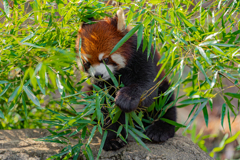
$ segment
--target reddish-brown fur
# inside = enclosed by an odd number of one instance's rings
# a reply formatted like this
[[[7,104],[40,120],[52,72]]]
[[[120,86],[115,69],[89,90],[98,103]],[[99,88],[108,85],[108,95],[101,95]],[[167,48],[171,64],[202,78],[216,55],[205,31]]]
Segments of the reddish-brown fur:
[[[79,31],[79,36],[77,40],[79,41],[80,36],[82,39],[82,43],[81,54],[85,55],[88,59],[91,64],[98,64],[100,63],[98,57],[100,53],[105,53],[105,57],[110,54],[110,53],[116,44],[123,38],[125,34],[121,32],[116,29],[117,21],[117,17],[115,17],[112,21],[110,18],[106,18],[103,20],[91,25],[85,24],[82,27]],[[111,54],[120,53],[126,60],[130,58],[131,55],[129,54],[131,49],[130,43],[124,43],[118,50]],[[76,48],[78,49],[79,42],[77,42]]]

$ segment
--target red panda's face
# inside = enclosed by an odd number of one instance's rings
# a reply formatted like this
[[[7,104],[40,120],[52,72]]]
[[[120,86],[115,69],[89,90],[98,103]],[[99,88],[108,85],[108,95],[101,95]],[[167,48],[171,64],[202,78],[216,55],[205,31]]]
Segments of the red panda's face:
[[[124,43],[118,50],[111,54],[110,53],[114,47],[124,36],[123,30],[125,30],[125,26],[124,22],[120,27],[124,27],[124,29],[119,29],[119,17],[115,17],[113,18],[106,18],[94,24],[84,24],[79,31],[79,36],[77,40],[77,45],[79,45],[79,38],[81,37],[82,42],[81,47],[81,57],[83,64],[84,69],[94,78],[101,78],[105,80],[109,79],[110,76],[105,66],[106,65],[111,71],[114,75],[120,69],[125,67],[129,58],[130,58],[130,53],[131,47],[129,43]],[[78,48],[78,46],[75,47]],[[125,20],[120,20],[123,21]]]
[[[92,77],[97,78],[101,78],[105,80],[107,80],[111,77],[110,76],[106,68],[106,66],[110,69],[113,74],[114,74],[120,69],[125,67],[126,63],[126,59],[120,54],[117,53],[109,55],[110,54],[102,52],[100,53],[95,55],[97,59],[88,55],[82,55],[83,60],[82,58],[84,68]]]

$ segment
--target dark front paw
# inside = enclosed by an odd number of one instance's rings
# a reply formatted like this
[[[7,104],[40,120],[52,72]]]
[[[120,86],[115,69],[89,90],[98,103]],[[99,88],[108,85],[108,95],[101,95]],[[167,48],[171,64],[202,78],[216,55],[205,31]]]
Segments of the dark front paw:
[[[107,138],[104,145],[103,149],[106,151],[114,150],[112,151],[117,150],[125,146],[127,144],[119,138],[113,139],[109,139]]]
[[[145,133],[152,141],[157,142],[162,142],[166,141],[170,138],[174,136],[175,132],[175,126],[169,124],[160,120],[156,122],[150,126],[149,126],[145,132]]]
[[[135,94],[131,93],[130,88],[127,88],[125,87],[123,88],[117,92],[116,98],[115,99],[115,103],[121,110],[125,112],[129,112],[133,111],[137,109],[140,102],[140,99],[141,95],[137,94]]]

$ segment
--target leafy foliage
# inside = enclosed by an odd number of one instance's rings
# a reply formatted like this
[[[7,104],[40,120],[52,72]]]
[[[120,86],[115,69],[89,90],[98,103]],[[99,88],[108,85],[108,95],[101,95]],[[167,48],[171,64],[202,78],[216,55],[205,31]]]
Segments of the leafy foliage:
[[[106,93],[109,88],[101,89],[94,85],[94,92],[90,96],[83,90],[83,82],[91,83],[83,73],[80,81],[76,84],[77,78],[76,73],[80,72],[77,67],[74,48],[77,31],[80,23],[85,22],[90,23],[89,18],[93,17],[97,19],[115,14],[118,8],[117,4],[112,5],[108,2],[102,2],[90,0],[75,1],[57,0],[35,0],[28,2],[21,0],[15,1],[11,7],[7,1],[3,0],[4,8],[0,12],[0,30],[0,47],[0,129],[56,127],[56,131],[50,131],[53,135],[42,139],[46,141],[68,144],[61,153],[50,158],[56,158],[67,154],[66,158],[72,156],[76,159],[81,150],[89,159],[93,159],[90,146],[91,140],[96,132],[100,132],[105,138],[106,132],[102,126],[105,121],[100,110],[106,100],[110,118],[116,122],[122,111],[113,104],[114,98]],[[207,106],[213,107],[213,98],[219,95],[225,102],[222,106],[221,120],[227,117],[230,131],[231,129],[230,115],[238,116],[240,101],[240,92],[223,92],[229,88],[240,88],[240,48],[239,44],[240,40],[239,11],[240,1],[217,0],[207,5],[205,1],[199,1],[195,4],[191,1],[176,0],[172,1],[167,0],[163,1],[152,0],[148,1],[143,0],[136,2],[126,0],[121,2],[120,7],[128,11],[126,21],[127,25],[131,24],[133,28],[115,47],[112,52],[119,47],[134,33],[138,33],[138,48],[143,35],[143,50],[147,49],[149,60],[155,53],[150,52],[151,45],[158,50],[161,57],[159,62],[162,66],[158,76],[164,71],[172,84],[171,88],[162,95],[162,101],[157,104],[158,108],[163,111],[175,104],[179,107],[194,106],[187,118],[186,125],[164,120],[179,127],[189,127],[201,111],[203,115],[207,126],[209,119]],[[118,135],[123,139],[120,133],[123,127],[142,145],[147,148],[140,138],[148,138],[134,127],[133,120],[137,122],[141,131],[142,121],[152,121],[142,118],[142,112],[126,114],[127,123],[118,129]],[[174,90],[176,91],[176,101],[168,106],[164,106],[164,97]],[[77,145],[72,146],[67,139],[75,136],[78,132],[82,132]],[[74,109],[74,105],[86,105],[80,112]],[[227,87],[224,83],[225,79],[233,85]],[[52,96],[57,90],[60,94],[59,98]],[[180,96],[180,88],[184,89],[185,94]],[[237,105],[232,104],[233,99],[239,100]],[[118,90],[121,85],[116,83],[115,89]],[[88,142],[83,141],[89,135]],[[88,125],[95,125],[92,129]],[[76,128],[73,132],[70,128]],[[101,149],[104,142],[103,138]]]

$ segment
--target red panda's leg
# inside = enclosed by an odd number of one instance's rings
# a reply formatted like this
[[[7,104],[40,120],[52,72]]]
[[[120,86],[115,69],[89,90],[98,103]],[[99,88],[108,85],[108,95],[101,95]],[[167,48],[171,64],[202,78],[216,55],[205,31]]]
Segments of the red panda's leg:
[[[127,144],[119,138],[116,133],[118,129],[121,124],[125,124],[125,114],[123,113],[122,112],[117,122],[112,124],[112,122],[109,116],[107,115],[109,114],[107,110],[104,108],[103,107],[102,112],[103,112],[105,121],[104,128],[108,130],[107,138],[106,139],[103,149],[106,151],[113,150],[117,150],[125,146]],[[124,128],[123,127],[121,134],[125,139],[126,136],[126,132]]]
[[[174,136],[175,132],[175,126],[161,120],[158,120],[148,127],[145,133],[150,139],[156,142],[166,141],[168,139]],[[176,107],[174,106],[170,108],[166,111],[166,113],[160,118],[170,119],[168,120],[176,121]],[[160,95],[165,92],[166,92],[170,85],[169,84],[166,80],[158,89],[158,95]],[[168,102],[166,102],[166,105],[174,101],[174,94],[170,94],[168,95],[172,97],[168,97]],[[158,113],[156,109],[154,109],[155,114],[154,114],[155,116],[157,112]],[[151,117],[154,118],[158,118],[156,117]],[[158,99],[155,100],[158,101]],[[157,115],[158,116],[160,113]]]
[[[148,127],[145,133],[152,141],[157,142],[161,142],[165,141],[174,136],[175,132],[175,126],[161,120],[158,120]],[[162,118],[165,118],[174,121],[176,121],[176,108],[175,106],[171,108],[167,110],[167,111]]]

